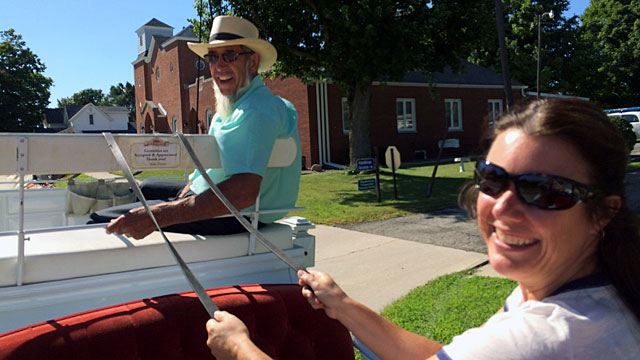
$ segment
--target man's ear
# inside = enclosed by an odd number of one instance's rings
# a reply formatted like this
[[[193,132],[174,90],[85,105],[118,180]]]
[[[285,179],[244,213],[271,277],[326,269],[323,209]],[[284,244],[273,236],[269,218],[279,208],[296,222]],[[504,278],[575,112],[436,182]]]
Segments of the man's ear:
[[[260,55],[256,52],[254,52],[250,57],[249,67],[249,71],[252,76],[253,76],[257,75],[260,62]]]

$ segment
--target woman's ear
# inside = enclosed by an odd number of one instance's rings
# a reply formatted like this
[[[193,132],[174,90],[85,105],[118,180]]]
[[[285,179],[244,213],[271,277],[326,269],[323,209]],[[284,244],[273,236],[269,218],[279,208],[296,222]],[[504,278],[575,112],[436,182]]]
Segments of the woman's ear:
[[[617,214],[622,205],[622,198],[618,195],[608,195],[604,200],[605,210],[602,215],[598,222],[601,230],[605,228],[614,216]]]

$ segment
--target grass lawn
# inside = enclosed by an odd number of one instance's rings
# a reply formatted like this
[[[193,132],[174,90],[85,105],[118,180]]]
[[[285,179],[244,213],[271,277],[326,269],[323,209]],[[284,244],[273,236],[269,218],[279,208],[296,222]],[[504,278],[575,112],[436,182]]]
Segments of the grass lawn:
[[[385,219],[451,207],[457,205],[457,193],[461,186],[473,176],[472,163],[466,163],[465,172],[459,172],[459,164],[450,164],[440,165],[437,170],[437,176],[433,186],[431,196],[427,198],[427,191],[433,171],[433,166],[418,166],[399,169],[396,175],[396,183],[398,199],[394,200],[393,180],[392,173],[386,169],[382,169],[380,174],[381,202],[377,203],[375,190],[367,191],[358,191],[358,179],[375,178],[375,173],[352,175],[345,171],[330,171],[302,176],[297,206],[306,207],[305,211],[296,212],[291,214],[302,216],[318,224],[347,224]]]
[[[480,326],[501,308],[507,296],[512,292],[516,285],[514,281],[502,278],[478,276],[471,276],[475,270],[470,270],[445,275],[435,279],[420,287],[413,290],[407,295],[383,310],[381,315],[401,327],[410,331],[427,337],[444,344],[449,343],[454,336],[462,333],[467,329]]]
[[[442,276],[435,279],[422,286],[416,288],[408,294],[387,307],[381,312],[382,316],[400,327],[444,344],[450,343],[453,337],[462,333],[467,329],[477,327],[483,324],[503,306],[505,300],[517,285],[514,281],[508,279],[479,276],[472,276],[475,270],[468,270]],[[356,359],[362,359],[361,355],[356,349]]]

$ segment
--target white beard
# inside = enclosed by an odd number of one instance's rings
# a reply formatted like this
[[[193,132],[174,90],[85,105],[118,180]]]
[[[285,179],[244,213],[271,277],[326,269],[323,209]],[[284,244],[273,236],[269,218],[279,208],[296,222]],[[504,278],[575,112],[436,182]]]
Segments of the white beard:
[[[246,93],[250,86],[251,81],[247,62],[245,70],[245,80],[243,85],[237,90],[235,94],[231,95],[225,95],[221,93],[219,88],[216,82],[212,80],[216,104],[216,112],[220,117],[223,123],[229,120],[233,112],[233,105],[240,97]]]

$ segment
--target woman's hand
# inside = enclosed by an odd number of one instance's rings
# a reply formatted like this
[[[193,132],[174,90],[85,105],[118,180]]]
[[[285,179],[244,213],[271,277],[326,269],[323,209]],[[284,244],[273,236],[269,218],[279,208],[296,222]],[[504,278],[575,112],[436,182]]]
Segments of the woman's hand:
[[[210,319],[206,324],[206,328],[208,333],[207,345],[211,350],[212,354],[219,360],[230,359],[259,358],[263,358],[264,354],[254,345],[250,339],[248,330],[243,322],[235,316],[225,311],[216,311],[214,314],[214,319]]]
[[[306,271],[298,270],[299,284],[303,287],[302,294],[308,301],[314,309],[324,309],[327,315],[336,320],[337,316],[340,312],[340,307],[348,297],[344,292],[334,281],[329,275],[323,272],[311,270]]]

